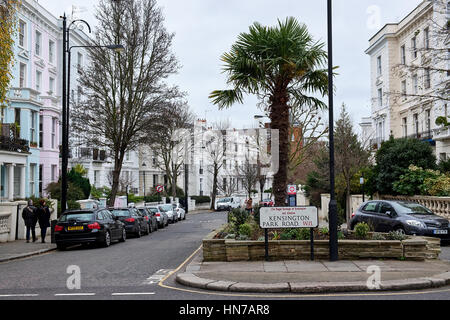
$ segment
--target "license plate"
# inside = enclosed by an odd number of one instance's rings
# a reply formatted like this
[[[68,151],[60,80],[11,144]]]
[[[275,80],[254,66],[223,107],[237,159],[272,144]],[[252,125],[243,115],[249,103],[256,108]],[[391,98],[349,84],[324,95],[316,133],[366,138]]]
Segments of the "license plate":
[[[74,226],[72,227],[68,227],[68,231],[83,231],[84,229],[84,227],[82,226]]]
[[[448,234],[448,230],[434,230],[434,234],[439,235],[444,235]]]

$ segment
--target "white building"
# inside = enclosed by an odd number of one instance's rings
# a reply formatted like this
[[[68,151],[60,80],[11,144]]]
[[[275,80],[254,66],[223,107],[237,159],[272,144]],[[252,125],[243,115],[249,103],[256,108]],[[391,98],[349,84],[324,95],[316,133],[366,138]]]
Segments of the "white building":
[[[398,138],[408,137],[428,141],[435,149],[436,155],[441,158],[447,158],[450,154],[450,133],[448,128],[442,129],[435,122],[439,116],[448,116],[447,112],[449,99],[449,67],[448,48],[449,40],[447,27],[450,5],[447,0],[439,0],[433,1],[425,0],[402,20],[398,23],[387,24],[369,40],[371,46],[365,51],[370,57],[371,68],[372,128],[374,136],[371,142],[373,149],[379,148],[380,144],[391,136]]]

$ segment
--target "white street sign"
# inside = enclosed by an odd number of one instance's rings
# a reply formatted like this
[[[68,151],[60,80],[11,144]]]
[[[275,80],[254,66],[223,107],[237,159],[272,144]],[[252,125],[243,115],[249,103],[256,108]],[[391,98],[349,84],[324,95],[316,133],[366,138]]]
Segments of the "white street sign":
[[[317,207],[278,207],[274,208],[268,207],[262,207],[260,210],[260,224],[261,228],[271,228],[275,229],[280,228],[316,228],[319,226],[318,211]]]

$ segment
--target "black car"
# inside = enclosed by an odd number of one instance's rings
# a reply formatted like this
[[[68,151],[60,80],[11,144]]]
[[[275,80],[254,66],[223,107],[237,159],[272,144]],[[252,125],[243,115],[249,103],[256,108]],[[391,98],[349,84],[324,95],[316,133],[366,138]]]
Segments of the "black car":
[[[63,250],[69,245],[93,243],[97,243],[106,247],[110,246],[112,241],[126,242],[126,233],[124,224],[113,216],[110,211],[103,209],[93,209],[91,210],[79,210],[66,212],[59,218],[54,230],[56,244],[58,249]]]
[[[144,215],[145,219],[147,220],[150,227],[150,232],[153,232],[158,230],[158,223],[157,218],[155,215],[156,212],[153,212],[149,209],[145,207],[141,207],[143,208],[137,208],[142,215]]]
[[[133,208],[115,208],[110,210],[114,216],[124,223],[127,234],[133,235],[139,238],[143,235],[148,235],[150,232],[150,228],[149,224],[145,218],[137,209]]]
[[[371,201],[363,204],[353,215],[349,223],[350,228],[352,231],[359,222],[364,222],[371,226],[375,232],[386,232],[395,231],[409,235],[428,236],[441,238],[446,240],[450,239],[449,221],[441,216],[436,215],[429,209],[419,204],[405,201]]]

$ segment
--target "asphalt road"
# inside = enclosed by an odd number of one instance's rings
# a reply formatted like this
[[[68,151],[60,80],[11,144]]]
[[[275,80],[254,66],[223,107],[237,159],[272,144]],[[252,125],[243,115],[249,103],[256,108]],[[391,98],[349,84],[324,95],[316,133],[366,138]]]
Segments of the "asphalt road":
[[[318,295],[275,295],[229,294],[205,291],[184,287],[175,283],[174,276],[166,277],[171,271],[179,269],[182,265],[200,247],[203,237],[226,221],[226,213],[202,213],[188,216],[186,221],[179,222],[152,234],[138,239],[129,238],[125,243],[114,244],[108,248],[86,248],[76,247],[63,252],[57,251],[40,256],[0,264],[0,300],[113,300],[154,300],[179,303],[185,300],[207,303],[214,301],[263,301],[272,300],[281,302],[323,300],[450,300],[450,287],[431,290],[408,292],[395,292]],[[78,283],[74,279],[73,270],[80,272],[80,289],[69,290],[67,285],[75,287]],[[442,249],[441,259],[450,260],[450,246]],[[158,283],[165,278],[163,284]]]

